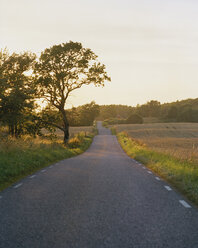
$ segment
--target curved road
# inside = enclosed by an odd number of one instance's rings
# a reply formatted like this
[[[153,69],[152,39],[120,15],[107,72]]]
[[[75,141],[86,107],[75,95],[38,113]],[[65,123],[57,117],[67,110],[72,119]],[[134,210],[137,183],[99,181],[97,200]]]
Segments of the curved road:
[[[99,134],[94,139],[92,146],[82,155],[62,161],[24,179],[0,193],[0,248],[101,248],[105,247],[120,248],[198,248],[198,210],[190,204],[179,194],[168,185],[124,153],[120,147],[115,137],[98,123]]]

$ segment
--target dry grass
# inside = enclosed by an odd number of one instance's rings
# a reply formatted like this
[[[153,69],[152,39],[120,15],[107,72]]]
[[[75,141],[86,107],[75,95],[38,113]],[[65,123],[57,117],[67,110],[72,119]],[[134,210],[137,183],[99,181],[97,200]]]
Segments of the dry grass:
[[[198,123],[155,123],[151,124],[137,124],[119,125],[115,125],[117,132],[126,131],[129,135],[131,137],[145,144],[149,147],[156,151],[158,151],[172,155],[178,158],[185,159],[192,161],[198,162]]]
[[[93,126],[82,126],[78,127],[70,127],[69,130],[70,134],[70,138],[72,138],[77,134],[81,132],[85,132],[87,134],[85,135],[92,133],[93,133]],[[62,139],[63,137],[63,132],[59,129],[57,129],[55,133],[58,139]],[[47,131],[45,130],[41,131],[45,134],[47,134]]]
[[[159,119],[155,117],[143,117],[143,123],[146,123],[144,124],[149,123],[157,123],[161,122],[160,119]]]

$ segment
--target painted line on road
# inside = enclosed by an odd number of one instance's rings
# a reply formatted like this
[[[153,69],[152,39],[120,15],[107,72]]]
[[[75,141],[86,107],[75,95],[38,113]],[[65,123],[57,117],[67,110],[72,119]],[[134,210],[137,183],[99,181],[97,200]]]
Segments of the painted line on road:
[[[15,189],[20,187],[20,185],[21,187],[23,183],[20,183],[16,185],[12,188],[16,188]]]
[[[146,171],[150,174],[154,174],[150,171]]]
[[[35,175],[30,176],[31,179],[37,176]]]
[[[169,191],[173,190],[168,186],[163,186]]]
[[[46,171],[46,169],[40,171],[42,172],[42,173]]]
[[[142,168],[145,169],[147,168],[143,166]]]
[[[160,181],[161,179],[159,177],[155,177],[156,180]]]
[[[2,199],[2,196],[0,196],[0,199]]]
[[[180,203],[186,208],[191,208],[191,207],[187,202],[183,200],[179,200]]]

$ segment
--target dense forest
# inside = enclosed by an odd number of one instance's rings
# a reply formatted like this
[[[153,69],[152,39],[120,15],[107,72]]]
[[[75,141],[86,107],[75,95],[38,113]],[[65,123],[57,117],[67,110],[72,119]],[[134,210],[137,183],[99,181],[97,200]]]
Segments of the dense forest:
[[[198,122],[198,98],[194,99],[190,99],[167,103],[162,104],[158,101],[154,100],[148,101],[147,103],[140,105],[139,104],[135,107],[128,106],[124,105],[100,105],[100,113],[97,119],[100,120],[106,120],[109,124],[124,123],[142,123],[148,119],[153,122]]]

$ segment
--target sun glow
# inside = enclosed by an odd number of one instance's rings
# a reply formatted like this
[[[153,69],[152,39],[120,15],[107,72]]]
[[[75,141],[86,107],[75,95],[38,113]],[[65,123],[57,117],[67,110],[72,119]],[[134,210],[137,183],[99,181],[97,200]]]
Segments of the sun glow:
[[[30,1],[22,0],[16,1],[12,0],[8,1],[3,0],[0,4],[1,14],[0,18],[1,48],[7,47],[12,52],[31,51],[39,55],[44,49],[70,40],[82,42],[83,46],[91,48],[99,57],[100,61],[105,64],[108,72],[113,82],[102,89],[96,89],[90,86],[77,90],[70,98],[68,104],[78,105],[94,100],[100,104],[120,103],[131,105],[141,104],[151,99],[156,99],[163,102],[180,99],[197,97],[198,84],[197,86],[198,50],[197,44],[198,36],[198,2],[175,0],[159,1],[153,0],[149,1],[141,0],[137,2],[133,0],[115,1],[92,1],[88,0],[82,1],[65,1],[61,0],[55,1]]]

